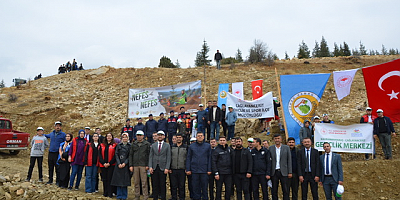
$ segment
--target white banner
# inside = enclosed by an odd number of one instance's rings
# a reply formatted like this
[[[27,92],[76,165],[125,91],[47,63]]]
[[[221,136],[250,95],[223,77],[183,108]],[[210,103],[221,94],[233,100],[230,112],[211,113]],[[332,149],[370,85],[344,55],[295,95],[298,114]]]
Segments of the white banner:
[[[158,116],[162,112],[168,114],[171,110],[175,112],[179,112],[180,107],[184,106],[185,110],[196,109],[201,102],[201,81],[192,82],[155,88],[149,88],[129,89],[128,116],[129,118],[144,117],[148,117],[149,113]]]
[[[351,69],[353,70],[335,71],[333,73],[334,85],[339,102],[342,98],[343,98],[350,94],[351,86],[355,75],[358,69]]]
[[[368,123],[356,124],[345,126],[338,125],[334,124],[320,123],[315,124],[315,133],[314,138],[315,148],[320,151],[324,151],[323,148],[323,142],[329,142],[331,146],[331,150],[334,152],[365,153],[373,153],[373,147],[374,143],[373,138],[373,125]]]
[[[227,106],[232,106],[234,110],[237,114],[238,118],[269,118],[274,117],[274,108],[272,92],[269,92],[257,99],[252,101],[248,101],[241,99],[230,93],[228,93],[227,98]],[[227,108],[227,112],[229,112],[228,110]]]
[[[243,82],[235,82],[237,83],[232,83],[232,94],[239,98],[240,99],[244,99],[243,88]]]

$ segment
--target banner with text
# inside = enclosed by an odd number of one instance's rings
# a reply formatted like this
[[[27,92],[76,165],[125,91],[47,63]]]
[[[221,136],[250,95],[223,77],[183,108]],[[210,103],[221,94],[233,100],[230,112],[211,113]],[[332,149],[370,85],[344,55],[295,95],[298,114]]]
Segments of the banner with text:
[[[270,118],[275,116],[274,113],[274,108],[272,92],[269,92],[257,99],[252,101],[248,101],[240,99],[234,95],[230,93],[227,94],[227,106],[232,106],[234,110],[237,114],[238,118]],[[227,112],[229,112],[228,110],[227,108]]]
[[[148,117],[149,114],[158,115],[162,112],[166,113],[172,110],[176,112],[179,112],[180,107],[184,106],[186,110],[193,109],[197,109],[199,104],[201,103],[201,80],[198,81],[161,87],[153,88],[147,88],[129,89],[128,116],[129,118],[144,117]]]
[[[323,148],[323,143],[326,142],[330,143],[332,152],[336,152],[363,153],[373,153],[373,147],[374,143],[373,136],[373,125],[367,123],[344,126],[332,124],[316,123],[315,128],[314,143],[315,141],[315,148],[320,151],[324,151]]]

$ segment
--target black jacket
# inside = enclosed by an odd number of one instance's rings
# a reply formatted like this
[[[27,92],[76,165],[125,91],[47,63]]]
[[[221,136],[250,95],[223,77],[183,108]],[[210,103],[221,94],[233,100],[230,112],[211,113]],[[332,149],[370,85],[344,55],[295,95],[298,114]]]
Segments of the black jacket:
[[[270,175],[271,169],[271,159],[269,150],[263,147],[259,150],[258,150],[255,148],[254,148],[250,151],[252,156],[253,162],[253,169],[252,173],[255,175]]]
[[[222,119],[221,120],[222,116],[222,112],[220,108],[218,106],[217,108],[215,118],[215,122],[220,122]],[[210,107],[212,108],[208,110],[208,121],[213,122],[213,107]]]
[[[310,161],[311,173],[312,177],[318,176],[316,177],[321,177],[321,171],[320,166],[319,155],[318,150],[314,149],[315,148],[310,148]],[[298,151],[297,156],[298,172],[298,176],[304,176],[306,171],[306,164],[307,160],[306,157],[306,153],[305,148],[302,148],[302,149]]]
[[[218,145],[214,150],[212,156],[212,171],[214,174],[218,172],[218,174],[232,174],[232,165],[233,167],[232,158],[232,154],[233,150],[227,145],[223,146],[222,145]]]
[[[173,135],[177,133],[177,127],[178,129],[177,122],[177,118],[173,116],[172,116],[167,120],[168,124],[167,123],[168,132],[169,134],[173,134]]]
[[[252,173],[253,165],[253,160],[250,152],[249,149],[242,147],[241,152],[240,150],[241,154],[240,169],[240,173]],[[237,151],[233,150],[232,153],[232,172],[235,173],[235,155]]]

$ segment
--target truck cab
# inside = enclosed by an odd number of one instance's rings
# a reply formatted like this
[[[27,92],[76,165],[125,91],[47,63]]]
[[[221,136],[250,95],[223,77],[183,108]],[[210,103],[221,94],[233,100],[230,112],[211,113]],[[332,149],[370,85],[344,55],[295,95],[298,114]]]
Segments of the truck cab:
[[[12,129],[12,124],[11,120],[4,118],[0,116],[0,150],[4,150],[9,151],[11,155],[12,154],[14,155],[18,154],[20,150],[26,150],[28,147],[30,135],[31,134],[18,131]]]

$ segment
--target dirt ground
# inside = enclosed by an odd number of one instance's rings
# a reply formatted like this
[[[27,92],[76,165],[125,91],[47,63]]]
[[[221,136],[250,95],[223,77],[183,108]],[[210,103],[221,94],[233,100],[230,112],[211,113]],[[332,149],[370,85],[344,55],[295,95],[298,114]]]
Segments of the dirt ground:
[[[103,131],[118,134],[127,116],[127,88],[143,88],[164,86],[170,84],[170,74],[174,76],[176,84],[203,79],[204,75],[202,68],[182,69],[164,69],[152,68],[136,69],[132,68],[122,69],[115,69],[111,67],[102,67],[94,70],[78,71],[47,77],[31,82],[19,88],[15,87],[0,89],[0,114],[12,120],[16,129],[34,134],[35,127],[41,126],[45,128],[46,132],[51,132],[54,121],[62,120],[65,125],[62,131],[76,134],[79,129],[86,126],[101,127]],[[281,61],[277,61],[273,67],[258,65],[239,64],[234,67],[228,66],[222,66],[222,70],[216,71],[214,67],[207,68],[206,83],[201,85],[205,90],[203,101],[217,99],[218,83],[226,83],[244,81],[244,91],[251,91],[250,80],[264,79],[264,92],[273,91],[277,95],[277,88],[274,67],[276,67],[279,74],[328,73],[333,71],[358,68],[386,62],[398,58],[398,56],[366,56],[358,58],[350,57]],[[364,154],[353,154],[341,153],[343,161],[345,194],[342,199],[400,199],[399,193],[400,189],[400,153],[400,136],[392,139],[393,149],[393,160],[383,160],[379,141],[377,147],[378,159],[365,161]],[[366,92],[361,70],[358,70],[354,81],[351,94],[339,102],[336,97],[331,77],[328,83],[316,114],[329,113],[337,124],[346,125],[358,122],[367,104]],[[37,183],[37,171],[35,167],[33,178],[33,182],[24,194],[16,195],[15,191],[11,192],[11,199],[102,199],[101,192],[93,195],[85,194],[83,180],[79,191],[68,191],[51,186]],[[13,156],[3,152],[0,153],[0,176],[8,176],[15,181],[0,184],[0,199],[7,199],[3,192],[9,192],[11,185],[21,185],[27,174],[29,162],[29,150]],[[236,128],[237,135],[245,138],[250,137],[258,137],[272,141],[272,137],[259,134],[260,126],[258,120],[240,119]],[[19,97],[15,103],[8,102],[6,97],[10,94],[15,94]],[[43,165],[45,180],[47,179],[47,155],[46,154]],[[278,124],[273,123],[272,134],[279,132]],[[324,200],[323,188],[319,186],[319,197]],[[132,185],[129,189],[129,199],[134,199]],[[251,92],[246,92],[245,99],[251,99]],[[400,126],[397,122],[394,129],[400,131]],[[307,60],[311,64],[303,64]],[[19,173],[15,179],[12,178]]]

